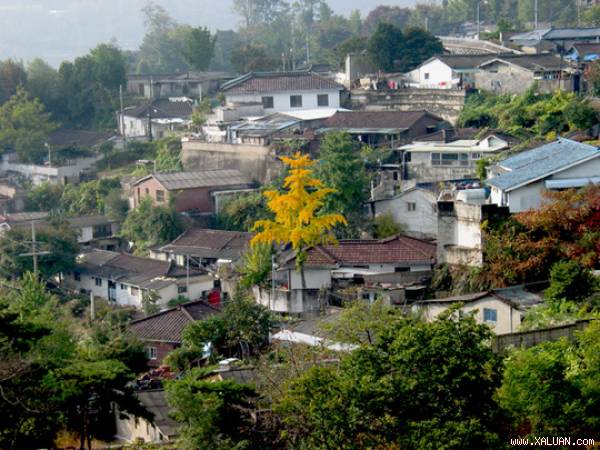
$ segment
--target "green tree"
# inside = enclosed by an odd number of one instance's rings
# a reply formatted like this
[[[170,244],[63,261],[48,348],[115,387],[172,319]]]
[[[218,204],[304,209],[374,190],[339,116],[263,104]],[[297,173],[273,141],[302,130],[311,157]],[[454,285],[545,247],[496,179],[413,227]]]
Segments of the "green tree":
[[[561,261],[554,264],[550,271],[550,285],[544,294],[547,299],[553,301],[567,300],[576,301],[582,300],[589,296],[597,285],[596,280],[588,268],[584,267],[576,261]]]
[[[21,64],[11,59],[8,59],[4,61],[0,61],[0,105],[1,105],[17,93],[19,87],[24,87],[27,79],[27,74]]]
[[[276,400],[275,409],[286,427],[286,434],[292,447],[309,448],[402,448],[435,449],[498,448],[501,444],[498,435],[498,409],[493,397],[499,384],[498,369],[499,360],[489,348],[490,330],[484,325],[477,325],[472,317],[457,319],[453,310],[430,323],[405,318],[393,323],[381,330],[373,343],[361,345],[357,350],[342,356],[339,367],[332,365],[316,365],[305,374],[289,382],[287,392]]]
[[[404,32],[402,47],[398,56],[397,67],[400,71],[405,72],[413,69],[432,56],[444,53],[443,45],[440,40],[430,33],[420,28],[410,28]]]
[[[207,69],[214,54],[214,50],[216,39],[206,27],[197,27],[189,30],[184,40],[183,55],[190,66],[196,70],[202,71]]]
[[[325,199],[323,207],[324,212],[342,214],[348,221],[349,234],[357,234],[356,230],[358,230],[365,219],[366,213],[364,206],[369,197],[369,179],[361,156],[360,145],[354,141],[347,132],[328,133],[323,140],[320,147],[320,159],[317,166],[316,175],[323,185],[333,190]]]
[[[375,64],[381,69],[385,71],[392,71],[394,67],[395,61],[400,55],[404,37],[401,29],[388,23],[380,23],[375,31],[371,36],[369,40],[368,47],[369,52]]]
[[[123,192],[119,189],[111,189],[106,195],[104,199],[104,206],[103,211],[108,218],[115,220],[121,221],[125,219],[129,208],[129,204],[127,200],[123,196]]]
[[[58,71],[41,59],[37,58],[31,61],[27,66],[27,81],[25,85],[28,92],[35,98],[39,98],[41,102],[45,105],[46,109],[50,111],[57,111],[60,107],[60,88]]]
[[[600,424],[599,403],[600,350],[599,346],[600,330],[598,323],[593,322],[570,343],[565,339],[555,342],[547,342],[528,349],[514,349],[506,360],[502,383],[498,393],[499,404],[505,409],[512,421],[513,429],[526,430],[530,436],[551,435],[560,436],[583,435],[598,439],[598,432]]]
[[[179,380],[170,381],[166,385],[166,395],[174,417],[180,424],[177,448],[182,450],[213,449],[239,449],[258,448],[253,445],[251,412],[253,411],[257,394],[252,386],[240,384],[230,380],[224,381],[214,381],[207,379],[210,373],[207,369],[196,368],[189,371]]]
[[[394,219],[392,214],[389,212],[384,214],[378,215],[373,221],[374,237],[379,238],[384,238],[396,235],[402,232],[404,228],[402,224],[398,224]]]
[[[59,207],[63,189],[60,185],[52,184],[48,182],[42,182],[42,183],[27,190],[25,200],[25,209],[29,211],[50,211]]]
[[[191,367],[195,361],[206,353],[208,344],[211,349],[211,359],[213,360],[220,356],[244,356],[243,348],[247,347],[253,353],[257,352],[268,344],[270,330],[273,324],[270,312],[264,307],[256,303],[244,291],[237,289],[229,302],[225,304],[221,314],[216,314],[204,320],[192,322],[184,329],[182,337],[182,346],[169,354],[167,361],[170,366],[182,369]]]
[[[31,100],[24,88],[18,88],[16,93],[0,107],[0,146],[4,151],[14,149],[23,161],[41,163],[47,153],[45,145],[50,132],[56,129],[56,125],[50,120],[50,115],[46,113],[44,107],[38,99]]]
[[[217,220],[219,227],[227,230],[244,231],[250,231],[256,221],[269,218],[271,215],[267,209],[265,200],[262,193],[251,193],[239,194],[226,201],[217,215]]]
[[[150,247],[156,245],[164,244],[173,240],[180,234],[183,228],[178,215],[172,206],[154,206],[151,198],[144,198],[136,209],[130,210],[122,226],[120,234],[124,238],[133,243],[138,253],[143,253]]]
[[[75,266],[75,258],[80,252],[75,232],[69,228],[67,224],[54,224],[38,227],[36,235],[38,251],[46,251],[50,253],[37,256],[40,274],[46,278],[59,274],[71,271]],[[0,272],[4,278],[17,278],[28,272],[33,271],[33,256],[20,256],[31,252],[31,231],[29,227],[12,229],[4,233],[0,238]]]
[[[167,137],[157,142],[158,149],[155,160],[155,170],[158,172],[171,172],[182,171],[183,167],[181,159],[181,139],[174,137]]]
[[[265,48],[259,45],[251,44],[237,47],[231,51],[231,63],[236,71],[239,73],[246,73],[254,71],[264,71],[273,70],[279,66],[279,60],[269,56]]]
[[[109,195],[115,191],[120,191],[120,182],[118,178],[103,178],[101,179],[81,183],[77,185],[69,184],[65,186],[60,201],[60,209],[68,215],[78,215],[103,214],[107,212],[107,200]]]
[[[260,244],[244,253],[240,267],[237,269],[241,272],[242,276],[240,283],[242,287],[247,288],[258,285],[264,286],[272,269],[272,246],[265,244]]]
[[[160,298],[159,294],[153,290],[144,290],[142,293],[141,305],[145,315],[147,316],[152,315],[160,311],[160,307],[158,303]]]

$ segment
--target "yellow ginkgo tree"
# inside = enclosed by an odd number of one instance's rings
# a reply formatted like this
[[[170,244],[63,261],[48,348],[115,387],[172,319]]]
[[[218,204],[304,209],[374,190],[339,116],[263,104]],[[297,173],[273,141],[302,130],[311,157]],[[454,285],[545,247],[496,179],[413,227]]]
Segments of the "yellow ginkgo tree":
[[[332,232],[333,227],[339,224],[346,224],[346,220],[342,214],[320,214],[325,198],[336,190],[322,186],[322,182],[312,176],[312,167],[314,163],[309,156],[297,152],[290,157],[281,157],[282,161],[289,167],[289,173],[284,182],[282,191],[271,190],[264,193],[267,200],[267,206],[274,214],[274,220],[260,220],[255,223],[253,229],[258,232],[251,242],[252,247],[262,243],[285,245],[291,245],[296,257],[296,269],[300,272],[303,291],[305,287],[303,266],[306,259],[306,251],[311,247],[321,244],[335,243],[336,239]]]

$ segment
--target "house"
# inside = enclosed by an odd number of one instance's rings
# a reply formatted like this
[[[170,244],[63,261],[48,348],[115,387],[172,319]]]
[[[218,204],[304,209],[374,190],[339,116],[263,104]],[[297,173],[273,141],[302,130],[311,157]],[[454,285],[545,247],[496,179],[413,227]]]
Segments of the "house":
[[[564,58],[579,64],[584,64],[589,62],[596,61],[600,56],[600,43],[574,43],[571,47]]]
[[[460,309],[460,314],[466,314],[473,313],[477,323],[489,325],[495,334],[511,333],[518,330],[523,320],[525,313],[531,308],[544,302],[540,290],[545,284],[521,285],[452,297],[428,300],[423,300],[413,303],[412,310],[420,313],[424,320],[431,321],[452,306],[459,304],[463,305]]]
[[[293,71],[291,72],[252,72],[232,80],[222,85],[221,90],[225,96],[227,104],[246,103],[262,103],[265,113],[283,112],[293,110],[324,108],[340,108],[340,93],[344,87],[329,79],[309,71]]]
[[[401,192],[391,198],[370,201],[371,211],[373,218],[385,214],[391,214],[395,222],[403,226],[402,232],[413,237],[428,239],[437,237],[437,196],[430,190],[419,187],[415,187]]]
[[[84,246],[91,246],[108,250],[113,250],[119,246],[119,239],[116,237],[120,228],[120,222],[101,215],[90,215],[64,218],[70,228],[76,232],[78,243]],[[30,229],[34,221],[36,229],[50,228],[54,226],[51,222],[51,214],[48,212],[25,212],[0,215],[0,234],[7,230],[16,229]]]
[[[392,148],[412,141],[415,137],[430,133],[450,125],[441,118],[422,109],[421,111],[341,111],[337,112],[323,123],[323,127],[317,131],[321,134],[337,131],[343,131],[349,133],[356,139],[368,145],[386,145]]]
[[[187,73],[169,74],[131,74],[127,75],[127,91],[135,95],[151,99],[186,96],[201,101],[204,95],[212,95],[217,92],[221,84],[236,77],[232,75],[224,72],[185,72]]]
[[[504,55],[489,59],[479,65],[479,71],[474,75],[476,88],[500,94],[504,93],[521,94],[536,84],[538,93],[551,93],[558,89],[569,91],[573,90],[572,70],[567,62],[555,55],[547,53],[528,55]]]
[[[491,59],[492,55],[488,54],[478,55],[442,55],[434,56],[423,62],[418,67],[407,73],[409,86],[424,89],[466,89],[474,86],[474,74],[479,71],[479,65],[485,61]]]
[[[225,170],[209,170],[189,172],[155,173],[143,177],[131,184],[130,202],[135,209],[145,197],[150,197],[155,205],[168,205],[173,198],[175,210],[179,212],[194,210],[198,212],[211,214],[216,211],[212,194],[219,191],[243,190],[253,187],[253,182],[237,170],[231,169]]]
[[[523,51],[534,52],[538,52],[559,46],[567,50],[571,44],[578,43],[585,43],[600,42],[600,27],[591,27],[589,28],[543,28],[524,33],[513,35],[509,40],[514,44],[523,47]]]
[[[134,394],[144,408],[153,416],[152,421],[142,417],[136,417],[130,414],[124,415],[119,413],[119,411],[115,411],[116,427],[115,436],[119,441],[132,442],[141,441],[145,443],[150,443],[165,444],[172,443],[178,435],[179,424],[169,416],[171,409],[166,399],[164,391],[161,387],[160,389],[138,390]]]
[[[486,182],[491,186],[491,202],[501,206],[507,206],[511,213],[515,213],[538,207],[543,203],[543,192],[547,190],[556,190],[581,187],[589,183],[600,183],[600,150],[595,146],[577,142],[564,138],[560,138],[552,142],[530,150],[525,151],[501,161],[489,171],[489,177]]]
[[[506,218],[509,214],[508,208],[500,207],[495,204],[487,204],[486,191],[482,189],[468,189],[454,192],[447,197],[442,193],[438,202],[437,209],[437,260],[439,264],[480,267],[483,263],[483,254],[484,238],[482,227],[483,221],[491,221]]]
[[[294,130],[299,132],[301,120],[282,113],[275,113],[267,116],[251,120],[244,121],[229,127],[229,134],[232,143],[239,144],[261,145],[262,146],[270,145],[273,135],[280,133],[284,133],[292,138]]]
[[[204,270],[193,268],[187,270],[170,262],[135,256],[130,254],[99,250],[91,250],[80,255],[77,259],[75,269],[71,273],[63,275],[63,283],[64,287],[92,294],[97,297],[104,298],[117,305],[141,307],[143,294],[153,290],[158,296],[157,304],[163,307],[171,300],[183,295],[192,300],[209,296],[214,287],[214,279]]]
[[[23,187],[12,177],[6,177],[0,178],[0,214],[13,213],[23,211],[27,196],[27,190]]]
[[[217,264],[237,262],[248,248],[253,233],[221,230],[192,228],[187,230],[170,243],[150,249],[150,257],[166,261],[174,261],[177,265],[185,266],[189,262],[190,266],[202,268],[216,268]]]
[[[287,313],[314,314],[322,308],[325,300],[324,291],[331,289],[334,282],[361,281],[366,276],[380,274],[396,274],[400,279],[403,273],[428,272],[434,267],[436,256],[436,245],[426,241],[401,235],[383,239],[370,239],[340,240],[337,245],[321,245],[308,249],[302,275],[296,270],[294,253],[284,252],[278,259],[273,276],[273,293],[256,287],[254,291],[257,301],[273,310]]]
[[[131,138],[161,138],[170,133],[187,129],[191,123],[191,119],[194,103],[189,97],[172,97],[167,99],[158,99],[143,103],[139,105],[126,108],[121,112],[117,112],[117,117],[119,133],[123,136]]]
[[[500,133],[487,133],[481,137],[475,137],[481,130],[466,128],[445,129],[414,139],[412,143],[401,146],[398,150],[403,165],[402,178],[419,182],[433,182],[477,177],[477,162],[482,159],[496,154],[501,151],[507,149],[515,140]]]
[[[62,127],[52,132],[48,136],[48,143],[52,152],[51,156],[55,156],[53,160],[60,155],[61,150],[70,148],[87,149],[97,149],[104,144],[117,144],[117,137],[113,131],[104,131],[82,130],[66,128]]]
[[[163,359],[173,350],[182,345],[182,334],[185,327],[192,322],[205,319],[221,311],[203,300],[194,300],[137,320],[129,322],[129,331],[143,343],[150,368],[163,366]]]

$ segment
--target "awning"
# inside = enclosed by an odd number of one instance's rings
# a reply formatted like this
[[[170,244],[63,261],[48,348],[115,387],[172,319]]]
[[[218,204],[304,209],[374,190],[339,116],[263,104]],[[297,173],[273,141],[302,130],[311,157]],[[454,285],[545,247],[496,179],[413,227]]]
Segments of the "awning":
[[[545,181],[545,187],[548,189],[566,189],[571,188],[582,187],[586,185],[591,183],[596,184],[600,183],[600,177],[588,177],[586,178],[580,178],[558,179],[551,179]]]

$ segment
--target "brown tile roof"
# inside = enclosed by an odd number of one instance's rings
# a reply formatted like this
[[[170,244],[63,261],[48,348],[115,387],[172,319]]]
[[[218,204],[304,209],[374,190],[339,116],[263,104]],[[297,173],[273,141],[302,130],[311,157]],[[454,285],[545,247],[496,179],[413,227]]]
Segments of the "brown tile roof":
[[[78,272],[109,279],[147,289],[159,289],[173,283],[175,279],[186,276],[186,269],[165,261],[135,256],[129,254],[95,249],[85,253],[78,258],[77,267]],[[190,276],[194,277],[206,274],[208,272],[195,268],[190,268]]]
[[[141,340],[160,342],[181,343],[182,335],[183,330],[188,323],[199,320],[203,320],[221,311],[209,305],[202,300],[198,300],[183,304],[147,317],[130,322],[129,330]]]
[[[252,184],[251,180],[238,170],[232,169],[222,169],[218,170],[212,170],[181,172],[155,173],[144,177],[133,183],[132,187],[151,178],[155,179],[168,190],[172,190],[191,189],[205,187],[211,188],[214,187],[231,187],[235,186],[248,187]]]
[[[253,233],[207,229],[200,229],[194,228],[186,231],[172,242],[156,249],[157,251],[208,258],[227,259],[238,259],[248,246]]]
[[[410,129],[419,120],[424,117],[429,116],[441,121],[444,120],[426,111],[339,111],[323,122],[323,128],[362,128]]]
[[[423,262],[430,263],[436,259],[436,245],[430,242],[402,235],[379,240],[375,239],[340,240],[337,245],[319,245],[308,250],[306,264],[310,266],[356,264],[415,263]],[[287,262],[294,261],[293,255]]]
[[[116,135],[111,131],[74,130],[76,129],[59,128],[48,135],[48,143],[53,146],[62,147],[69,146],[88,147],[93,147],[105,142]]]
[[[320,90],[342,90],[344,87],[329,79],[308,71],[298,71],[294,72],[280,72],[250,73],[237,78],[226,83],[222,87],[222,91],[232,94],[257,93],[263,93],[285,91]]]
[[[157,99],[152,102],[151,118],[156,119],[165,118],[163,119],[175,118],[190,119],[193,111],[193,105],[191,101],[171,101],[168,99]],[[124,113],[125,116],[140,118],[146,118],[148,115],[148,111],[149,107],[148,103],[144,103],[137,106],[125,108]]]

